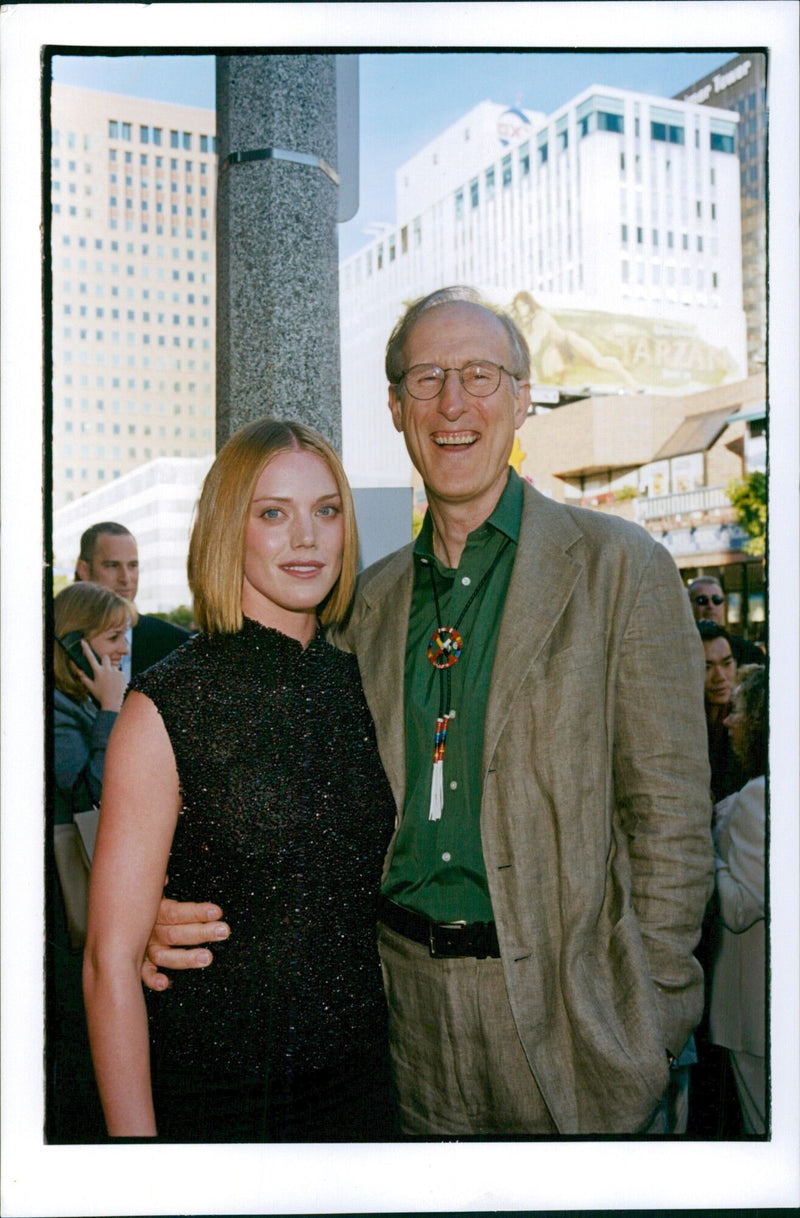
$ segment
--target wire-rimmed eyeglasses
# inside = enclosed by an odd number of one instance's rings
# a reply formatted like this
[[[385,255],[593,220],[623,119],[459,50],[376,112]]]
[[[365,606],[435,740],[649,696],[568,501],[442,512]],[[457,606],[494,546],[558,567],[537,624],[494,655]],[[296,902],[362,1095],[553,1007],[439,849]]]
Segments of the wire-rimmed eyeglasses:
[[[421,364],[413,366],[402,373],[397,384],[404,382],[409,394],[419,400],[429,400],[435,398],[443,390],[447,373],[453,371],[457,372],[462,386],[471,395],[477,397],[487,397],[498,390],[503,371],[513,380],[515,393],[517,389],[517,377],[504,367],[490,361],[472,361],[460,368],[454,367],[444,368],[434,364]]]
[[[705,594],[699,594],[692,597],[692,602],[700,607],[706,607],[711,601],[716,607],[724,603],[724,596],[717,594],[713,594],[709,596]]]

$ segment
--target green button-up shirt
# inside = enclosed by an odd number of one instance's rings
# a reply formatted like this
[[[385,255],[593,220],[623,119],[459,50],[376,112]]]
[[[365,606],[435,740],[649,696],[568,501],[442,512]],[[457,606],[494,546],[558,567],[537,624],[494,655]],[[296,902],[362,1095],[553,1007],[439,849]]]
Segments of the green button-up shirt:
[[[446,568],[434,555],[432,521],[428,513],[414,549],[414,585],[410,613],[404,684],[406,763],[406,799],[390,869],[382,891],[394,900],[439,922],[493,920],[480,835],[481,767],[485,712],[497,639],[519,535],[523,499],[522,482],[512,468],[506,488],[489,519],[469,535],[457,569]],[[440,820],[429,820],[435,727],[448,672],[451,681],[448,711],[456,713],[448,724],[443,774],[444,802]],[[464,644],[460,659],[446,672],[435,669],[427,657],[427,648],[437,626],[457,627]],[[436,581],[441,620],[437,620],[432,580]],[[469,607],[468,602],[488,571],[488,577]]]

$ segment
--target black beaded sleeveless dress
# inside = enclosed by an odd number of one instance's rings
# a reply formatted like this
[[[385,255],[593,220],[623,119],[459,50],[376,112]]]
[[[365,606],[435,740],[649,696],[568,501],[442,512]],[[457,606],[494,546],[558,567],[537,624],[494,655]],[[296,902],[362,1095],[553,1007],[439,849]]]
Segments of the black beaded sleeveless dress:
[[[355,658],[330,646],[320,633],[306,646],[246,618],[241,632],[231,635],[199,636],[132,681],[131,688],[150,697],[164,720],[176,760],[183,801],[168,866],[168,895],[178,900],[215,901],[231,926],[231,938],[213,947],[214,961],[207,969],[172,972],[170,990],[147,994],[153,1083],[160,1139],[172,1141],[231,1141],[382,1140],[393,1136],[385,1007],[376,942],[376,903],[383,860],[393,826],[394,802],[379,760],[373,725],[362,691]]]

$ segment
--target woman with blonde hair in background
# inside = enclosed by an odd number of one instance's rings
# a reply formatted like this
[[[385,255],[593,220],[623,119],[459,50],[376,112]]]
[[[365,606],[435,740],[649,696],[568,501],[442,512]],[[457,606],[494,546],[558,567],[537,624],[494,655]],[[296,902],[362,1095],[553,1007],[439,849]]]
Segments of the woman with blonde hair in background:
[[[376,898],[396,809],[381,765],[355,659],[328,644],[321,628],[343,621],[350,607],[357,567],[357,535],[352,497],[339,458],[320,434],[300,424],[266,419],[245,426],[222,448],[204,483],[189,550],[189,578],[200,635],[134,681],[111,741],[93,874],[84,980],[93,1056],[109,1135],[156,1137],[170,1141],[377,1141],[393,1135],[385,1006],[376,943]],[[221,902],[235,929],[208,969],[176,973],[167,993],[148,995],[150,1028],[139,974],[168,870],[170,895],[186,901],[202,890]]]
[[[90,582],[78,582],[62,590],[54,599],[53,684],[54,723],[53,730],[54,813],[58,865],[68,868],[76,842],[73,814],[86,812],[100,802],[107,743],[123,701],[127,681],[120,668],[121,658],[128,653],[126,629],[137,620],[136,607],[109,589]],[[47,1135],[51,1142],[79,1141],[102,1134],[102,1122],[89,1054],[81,986],[81,962],[85,920],[85,870],[79,870],[78,878],[83,884],[83,908],[79,908],[81,886],[65,889],[54,865],[48,885],[50,942],[47,1031],[48,1035],[49,1083]]]

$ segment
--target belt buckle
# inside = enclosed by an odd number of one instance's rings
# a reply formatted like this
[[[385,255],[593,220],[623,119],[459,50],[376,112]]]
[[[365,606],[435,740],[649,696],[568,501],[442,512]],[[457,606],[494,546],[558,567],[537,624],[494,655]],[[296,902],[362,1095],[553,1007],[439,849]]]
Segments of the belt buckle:
[[[431,958],[453,958],[459,955],[459,952],[441,950],[439,932],[461,932],[466,928],[466,923],[438,923],[431,921],[429,925],[429,947]]]

